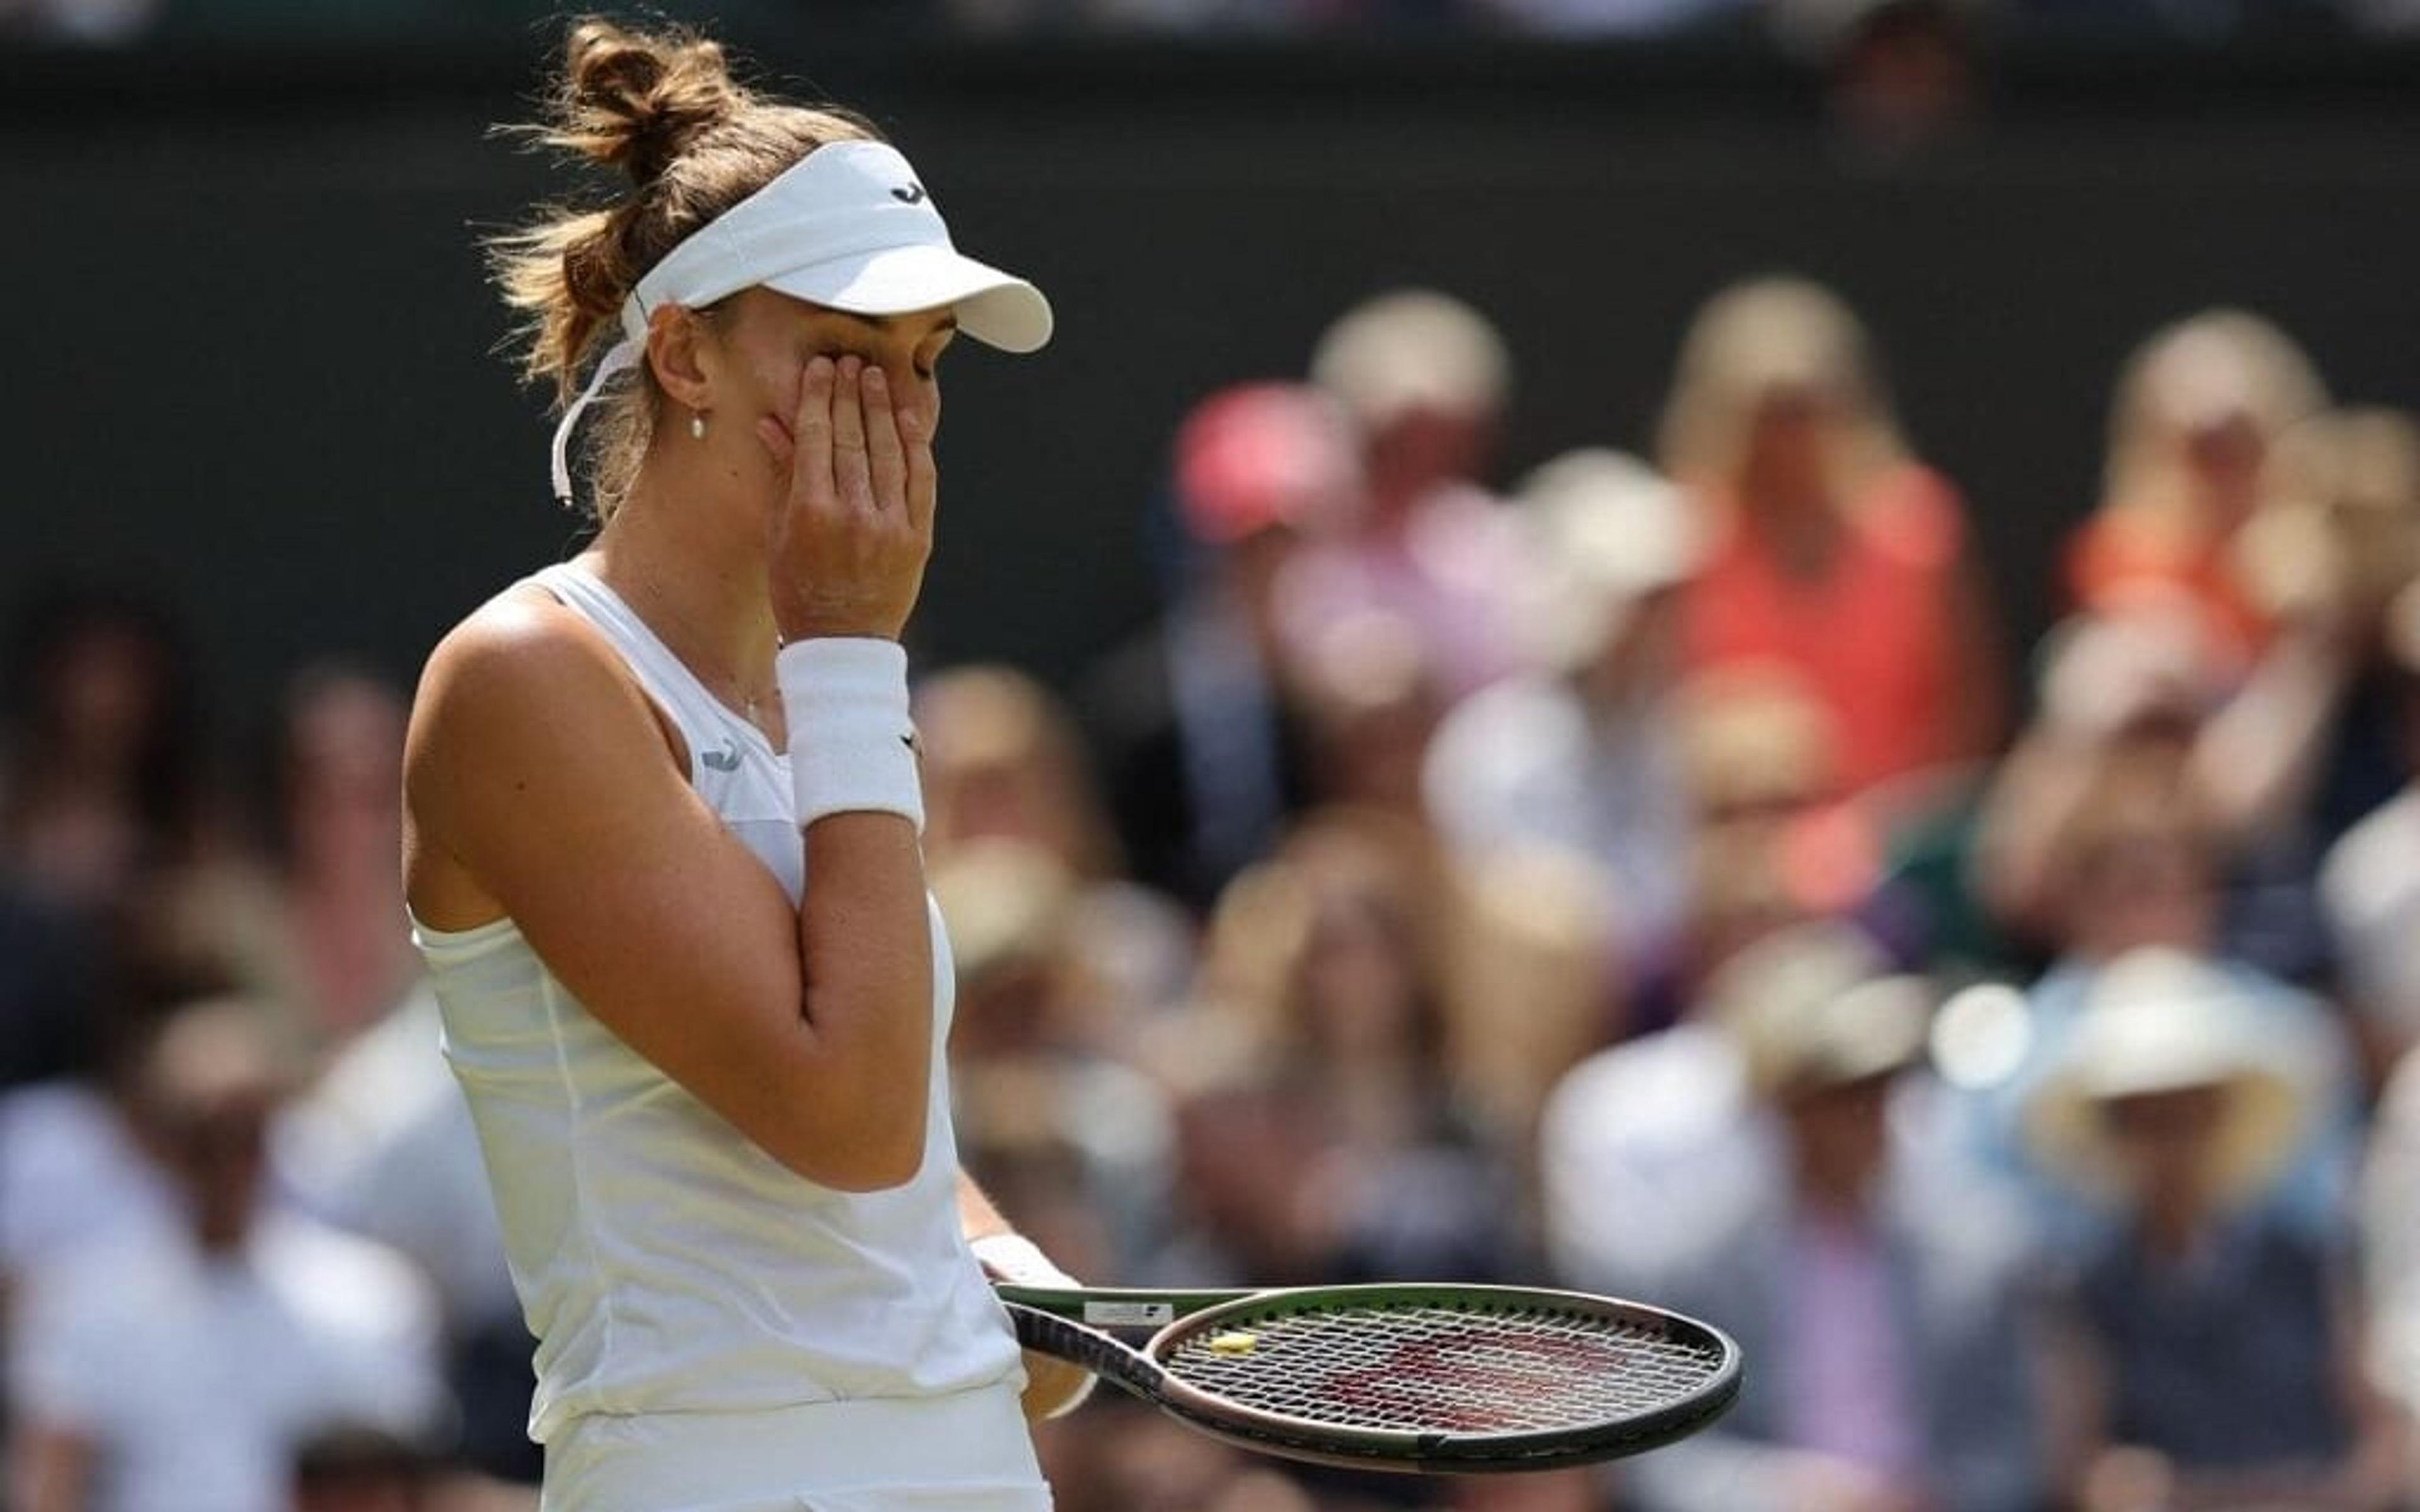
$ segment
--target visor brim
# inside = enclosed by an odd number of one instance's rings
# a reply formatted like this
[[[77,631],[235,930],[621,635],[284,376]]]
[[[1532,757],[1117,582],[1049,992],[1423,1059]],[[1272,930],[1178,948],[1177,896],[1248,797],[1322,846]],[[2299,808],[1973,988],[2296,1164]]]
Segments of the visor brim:
[[[1036,350],[1048,342],[1054,326],[1053,311],[1045,296],[1031,283],[942,246],[912,245],[881,249],[766,278],[762,286],[815,304],[857,315],[892,316],[937,308],[951,308],[967,335],[1004,351],[1021,354]]]

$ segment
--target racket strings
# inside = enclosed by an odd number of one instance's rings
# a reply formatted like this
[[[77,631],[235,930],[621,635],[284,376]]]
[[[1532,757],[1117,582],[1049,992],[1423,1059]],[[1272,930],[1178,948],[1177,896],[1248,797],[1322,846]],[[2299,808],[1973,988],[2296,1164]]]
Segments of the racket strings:
[[[1643,1416],[1687,1398],[1720,1372],[1725,1353],[1716,1343],[1612,1317],[1539,1307],[1488,1309],[1399,1304],[1222,1319],[1217,1330],[1186,1336],[1161,1361],[1178,1378],[1244,1407],[1349,1428],[1466,1434],[1555,1432]]]

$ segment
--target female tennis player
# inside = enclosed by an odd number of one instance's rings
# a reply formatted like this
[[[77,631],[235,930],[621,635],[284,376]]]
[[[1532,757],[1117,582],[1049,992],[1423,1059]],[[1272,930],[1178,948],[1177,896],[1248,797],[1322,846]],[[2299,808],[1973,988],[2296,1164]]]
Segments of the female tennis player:
[[[1043,345],[1052,314],[1032,285],[958,254],[916,171],[856,116],[776,102],[735,85],[712,42],[580,23],[545,141],[628,171],[635,189],[608,209],[550,214],[497,249],[503,286],[532,325],[529,370],[568,391],[595,364],[555,439],[557,492],[570,492],[566,446],[582,408],[598,407],[589,481],[601,528],[588,550],[505,590],[447,636],[430,659],[412,716],[407,775],[409,904],[442,1009],[446,1051],[475,1115],[521,1301],[538,1342],[532,1435],[545,1443],[547,1512],[1019,1512],[1049,1506],[1025,1423],[1078,1395],[1083,1372],[1037,1358],[1030,1379],[984,1273],[1046,1281],[1054,1270],[961,1178],[954,1152],[943,1052],[954,975],[918,855],[922,810],[900,633],[918,597],[936,511],[937,361],[956,332],[1015,352]]]

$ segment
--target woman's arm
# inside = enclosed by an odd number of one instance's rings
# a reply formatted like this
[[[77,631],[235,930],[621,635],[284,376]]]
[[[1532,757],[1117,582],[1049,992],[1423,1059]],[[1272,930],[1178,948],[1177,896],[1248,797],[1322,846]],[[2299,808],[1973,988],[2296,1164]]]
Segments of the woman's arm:
[[[13,1504],[29,1512],[88,1512],[93,1452],[91,1442],[75,1432],[48,1424],[26,1423],[18,1433],[12,1470],[16,1489]]]
[[[795,912],[780,885],[685,782],[651,709],[599,637],[566,609],[504,600],[482,611],[439,648],[421,688],[407,754],[407,790],[417,847],[442,849],[520,930],[543,961],[592,1014],[790,1169],[835,1189],[869,1190],[906,1182],[922,1165],[931,1050],[931,948],[922,871],[912,825],[890,813],[835,813],[810,825],[805,836],[814,885]]]
[[[797,910],[768,871],[726,830],[670,759],[653,710],[600,636],[566,608],[503,599],[484,609],[438,648],[415,705],[405,771],[414,867],[458,872],[518,927],[549,967],[598,1020],[795,1173],[839,1190],[874,1190],[908,1182],[923,1165],[932,1054],[932,959],[925,887],[914,821],[823,780],[803,838],[813,884]],[[880,368],[818,356],[807,364],[790,427],[764,419],[758,432],[789,479],[769,539],[768,589],[794,669],[812,680],[818,662],[792,653],[844,649],[845,638],[896,639],[919,594],[936,505],[931,398],[895,409]],[[786,691],[795,766],[824,773],[833,749],[825,737],[863,732],[817,726],[803,709],[810,687]],[[898,764],[913,758],[887,736],[872,744]],[[915,794],[912,766],[879,787]]]
[[[958,1207],[962,1231],[972,1245],[989,1278],[1031,1285],[1078,1285],[1019,1237],[975,1181],[961,1171],[958,1185]],[[1046,1354],[1027,1350],[1023,1357],[1028,1381],[1021,1406],[1028,1422],[1037,1422],[1070,1411],[1087,1397],[1094,1378],[1085,1369]]]

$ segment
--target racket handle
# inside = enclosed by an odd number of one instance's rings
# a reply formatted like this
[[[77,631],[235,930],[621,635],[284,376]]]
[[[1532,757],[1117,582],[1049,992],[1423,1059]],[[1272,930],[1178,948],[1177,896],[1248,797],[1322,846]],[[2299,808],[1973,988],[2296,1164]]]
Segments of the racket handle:
[[[1003,1302],[1021,1347],[1078,1365],[1145,1400],[1157,1404],[1164,1372],[1147,1357],[1103,1334],[1054,1315],[1014,1302]]]

